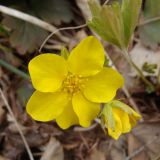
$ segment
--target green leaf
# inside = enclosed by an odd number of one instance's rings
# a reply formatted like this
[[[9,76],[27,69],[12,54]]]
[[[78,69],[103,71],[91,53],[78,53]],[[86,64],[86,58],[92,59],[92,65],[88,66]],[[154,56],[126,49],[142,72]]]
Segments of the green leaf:
[[[140,37],[143,44],[152,48],[155,49],[157,48],[159,43],[160,43],[160,34],[159,30],[160,26],[160,20],[156,20],[158,21],[151,22],[144,25],[140,27],[139,28]],[[159,17],[160,15],[160,0],[146,0],[146,2],[144,8],[143,17],[144,15],[144,21],[147,20],[151,18]]]
[[[136,26],[138,19],[139,13],[141,6],[141,1],[143,0],[124,0],[122,1],[122,5],[118,2],[112,2],[111,4],[107,5],[100,6],[100,4],[95,0],[90,0],[89,3],[90,9],[92,13],[92,18],[93,19],[88,22],[89,27],[95,31],[98,34],[105,40],[115,45],[121,49],[127,49],[128,47],[129,42]]]
[[[110,61],[105,55],[105,59],[104,66],[105,66],[109,67],[109,63]]]
[[[46,21],[50,23],[55,23],[53,24],[59,25],[63,22],[67,23],[71,22],[72,19],[73,21],[73,14],[71,6],[69,1],[65,0],[40,0],[42,1],[36,0],[15,0],[17,1],[10,0],[4,1],[6,0],[0,0],[2,1],[1,3],[5,5],[10,7],[15,8],[26,13],[31,14]]]
[[[93,15],[92,20],[88,22],[89,27],[95,31],[97,33],[105,40],[113,44],[119,46],[117,47],[122,48],[123,44],[123,31],[121,25],[122,27],[122,20],[120,12],[120,7],[119,3],[116,3],[116,2],[111,5],[105,5],[101,7],[96,0],[90,0],[89,3],[90,8]]]
[[[55,23],[56,25],[60,25],[62,21],[63,22],[70,23],[73,18],[73,14],[71,10],[71,7],[69,1],[63,0],[40,0],[42,1],[36,0],[31,0],[30,3],[35,14],[39,17],[46,21],[51,23]]]
[[[28,23],[19,19],[14,18],[9,16],[5,16],[4,21],[3,19],[3,24],[12,29],[12,31],[9,39],[12,46],[16,48],[17,51],[21,54],[26,54],[27,52],[31,52],[38,48],[46,37],[48,33],[44,30],[30,23]]]
[[[63,47],[60,54],[62,55],[60,56],[62,56],[67,60],[70,53],[69,52],[66,47]]]
[[[142,67],[142,70],[148,73],[154,74],[155,72],[155,68],[156,70],[158,65],[156,64],[150,64],[147,62],[145,62]]]
[[[25,106],[27,102],[33,93],[34,91],[32,87],[31,88],[30,84],[25,81],[22,81],[19,85],[19,86],[16,91],[18,98],[20,101],[23,107],[24,106]]]
[[[111,4],[113,5],[106,5],[102,6],[102,12],[101,10],[102,15],[101,15],[103,20],[105,19],[107,27],[108,27],[108,32],[109,30],[111,35],[112,33],[112,39],[116,39],[117,42],[116,43],[119,47],[123,47],[123,41],[124,41],[122,23],[121,11],[120,4],[117,2],[113,3]]]
[[[141,8],[142,0],[123,0],[122,2],[122,6],[121,10],[123,19],[124,31],[125,42],[125,46],[128,47],[128,44],[133,33],[137,24],[140,10]]]
[[[8,35],[8,32],[2,24],[0,24],[0,33],[5,34],[3,35]]]
[[[153,18],[160,15],[160,11],[159,13],[160,7],[160,0],[153,0],[155,1],[151,0],[146,0],[144,11],[144,15],[146,19],[149,18]]]
[[[145,89],[148,94],[152,94],[155,90],[156,89],[151,86],[146,86],[146,88]]]
[[[95,0],[91,0],[89,1],[88,2],[89,6],[91,10],[92,16],[94,17],[98,17],[100,14],[101,10],[101,6],[99,2],[100,1]]]

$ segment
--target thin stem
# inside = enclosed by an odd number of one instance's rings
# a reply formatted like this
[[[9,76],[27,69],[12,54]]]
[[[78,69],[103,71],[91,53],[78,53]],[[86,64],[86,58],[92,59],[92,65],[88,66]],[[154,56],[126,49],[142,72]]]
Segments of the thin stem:
[[[154,90],[155,88],[152,83],[148,80],[146,78],[143,73],[138,67],[132,60],[130,56],[129,55],[128,51],[127,50],[123,50],[122,52],[124,56],[128,62],[137,72],[140,77],[144,82],[147,86],[151,87],[152,88],[149,88]]]
[[[143,22],[140,22],[138,26],[142,26],[147,24],[153,22],[160,20],[160,17],[156,17],[148,19]]]
[[[128,100],[130,105],[134,108],[134,110],[140,114],[141,114],[141,113],[136,103],[130,94],[126,86],[124,84],[124,87],[122,89]],[[112,64],[112,68],[113,68],[118,71],[117,67],[115,66],[112,60],[109,55],[105,52],[106,59],[107,57]],[[142,123],[143,119],[143,116],[142,119],[140,120]]]
[[[109,1],[110,0],[106,0],[103,4],[103,5],[107,5],[107,4]]]
[[[2,60],[0,60],[0,65],[6,68],[16,74],[22,77],[23,78],[27,79],[28,81],[30,79],[29,75],[26,73],[20,70],[6,62]]]
[[[46,43],[52,36],[60,31],[65,30],[69,30],[82,28],[87,26],[86,22],[85,24],[79,26],[71,27],[64,27],[56,30],[46,37],[46,39],[45,39],[40,47],[39,51],[40,53],[42,49]]]
[[[6,106],[9,113],[12,117],[14,122],[21,137],[24,143],[26,149],[29,157],[31,159],[29,160],[34,160],[32,153],[26,140],[20,127],[11,109],[10,105],[9,105],[5,96],[1,88],[0,87],[0,92],[2,99],[4,102],[4,103]]]
[[[145,144],[136,150],[132,153],[130,153],[132,154],[124,159],[127,160],[132,160],[132,159],[143,151],[144,151],[145,148],[150,145],[157,140],[158,140],[159,136],[155,136]],[[157,158],[157,160],[158,160],[158,159]]]

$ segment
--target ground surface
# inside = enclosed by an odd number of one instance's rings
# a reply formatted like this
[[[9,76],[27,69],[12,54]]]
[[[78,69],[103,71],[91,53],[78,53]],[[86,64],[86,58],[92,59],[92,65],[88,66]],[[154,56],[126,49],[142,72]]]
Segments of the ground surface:
[[[57,126],[55,122],[45,123],[34,122],[26,113],[25,108],[26,103],[33,90],[30,80],[26,80],[21,73],[15,72],[14,71],[13,67],[17,68],[22,71],[28,73],[27,65],[30,59],[37,55],[40,44],[31,48],[31,51],[25,48],[24,45],[15,46],[10,42],[11,32],[6,33],[8,34],[0,33],[0,56],[1,60],[13,66],[12,67],[0,66],[0,86],[5,97],[10,106],[24,136],[31,150],[35,160],[116,160],[160,160],[160,90],[158,86],[155,92],[150,94],[146,92],[145,86],[128,63],[124,59],[118,50],[114,47],[103,41],[106,50],[117,69],[124,75],[126,82],[126,87],[131,97],[126,96],[123,90],[120,90],[117,95],[118,98],[122,98],[125,102],[129,104],[131,99],[136,103],[139,111],[143,117],[143,121],[140,121],[130,134],[122,135],[117,142],[104,133],[100,126],[95,122],[90,128],[84,129],[77,126],[71,128],[67,130],[62,130]],[[4,100],[1,96],[0,101],[0,160],[29,160],[29,158],[23,142],[12,117],[8,111]],[[140,34],[139,27],[137,27],[134,37],[130,45],[130,52],[132,57],[136,64],[140,67],[147,61],[150,63],[160,65],[160,52],[158,44],[155,42],[150,46],[143,44],[143,39],[140,39]],[[74,29],[66,31],[62,31],[62,35],[67,38],[69,38],[69,42],[63,42],[58,38],[56,36],[51,39],[43,49],[43,52],[52,52],[56,53],[60,52],[62,43],[70,50],[83,38],[92,33],[86,26],[77,30]],[[55,22],[58,28],[66,26],[77,26],[85,23],[85,18],[89,14],[86,8],[85,0],[78,0],[71,4],[71,9],[74,16],[70,22]],[[158,78],[157,74],[158,68],[155,74],[149,74],[145,72],[146,75],[151,81],[156,83]],[[29,43],[29,39],[28,41],[25,46]]]

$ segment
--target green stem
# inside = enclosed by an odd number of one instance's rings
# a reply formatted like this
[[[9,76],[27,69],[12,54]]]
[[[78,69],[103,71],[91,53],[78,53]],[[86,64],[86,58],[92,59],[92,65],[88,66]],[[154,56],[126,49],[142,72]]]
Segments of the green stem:
[[[13,66],[2,60],[0,60],[0,65],[6,68],[16,74],[28,80],[30,79],[29,75],[26,73],[20,70]]]
[[[124,56],[128,62],[137,72],[140,77],[144,82],[146,85],[150,87],[150,89],[154,91],[155,89],[154,85],[148,80],[146,78],[143,73],[138,66],[134,63],[129,55],[129,54],[127,50],[121,50],[124,52],[122,52]]]

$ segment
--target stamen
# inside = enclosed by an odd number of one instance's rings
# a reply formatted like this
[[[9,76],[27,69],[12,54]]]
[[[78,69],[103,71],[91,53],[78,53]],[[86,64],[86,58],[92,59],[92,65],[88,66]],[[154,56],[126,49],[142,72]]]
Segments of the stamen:
[[[64,80],[63,85],[63,90],[68,92],[72,94],[73,94],[79,91],[83,88],[84,88],[85,85],[84,84],[85,78],[83,78],[80,76],[75,75],[71,74],[68,74],[67,78]]]

